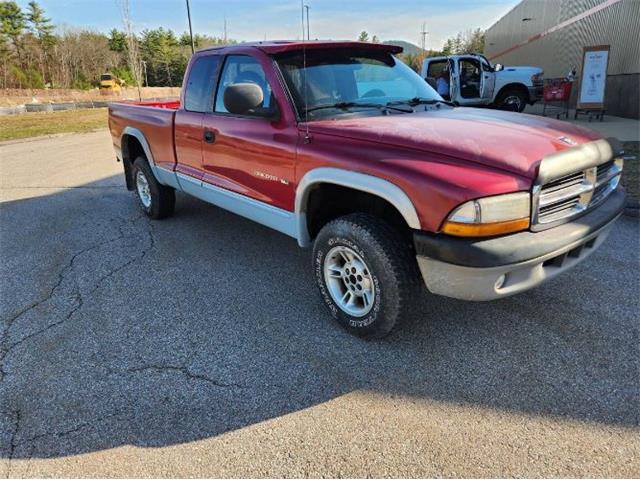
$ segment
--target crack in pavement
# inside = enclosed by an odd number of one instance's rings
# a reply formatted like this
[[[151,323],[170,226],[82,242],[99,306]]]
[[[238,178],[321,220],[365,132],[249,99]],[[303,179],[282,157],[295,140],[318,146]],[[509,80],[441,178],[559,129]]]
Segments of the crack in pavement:
[[[164,372],[162,371],[181,373],[189,379],[203,381],[220,388],[231,388],[244,389],[248,388],[247,386],[235,383],[224,383],[202,374],[197,374],[190,371],[188,367],[184,366],[168,365],[157,365],[152,364],[121,370],[111,370],[111,373],[119,374],[128,373],[136,373],[148,371]]]
[[[22,309],[6,321],[0,346],[0,383],[4,380],[6,373],[4,369],[4,361],[9,353],[14,349],[25,342],[50,330],[66,322],[84,306],[84,299],[76,280],[75,305],[63,318],[36,331],[7,346],[6,341],[13,323],[19,318],[52,298],[66,277],[67,272],[71,271],[77,258],[90,251],[105,245],[127,238],[138,236],[139,233],[125,235],[121,224],[118,236],[87,247],[74,254],[64,267],[58,273],[58,279],[46,296]],[[152,230],[151,222],[147,220],[146,222],[149,241],[148,246],[142,250],[141,254],[131,259],[124,264],[112,270],[98,280],[88,294],[95,292],[106,280],[136,261],[142,260],[155,246],[155,240]],[[132,224],[141,218],[147,218],[139,216],[127,221]]]
[[[60,438],[80,431],[86,428],[93,427],[97,424],[114,418],[121,420],[125,420],[129,418],[129,416],[116,413],[112,413],[100,417],[92,421],[83,422],[69,429],[61,431],[50,431],[38,434],[20,441],[15,444],[16,447],[25,445],[46,437],[53,437]]]
[[[25,307],[9,318],[5,321],[6,327],[3,333],[5,335],[7,334],[13,322],[28,312],[51,299],[56,291],[63,282],[66,272],[72,268],[76,259],[80,256],[87,252],[105,245],[111,243],[115,242],[123,238],[120,234],[119,236],[87,247],[72,255],[72,256],[65,266],[58,272],[58,278],[56,282],[45,296]]]
[[[16,439],[20,428],[21,416],[21,412],[19,409],[15,411],[15,424],[14,429],[11,436],[9,448],[8,460],[7,473],[6,478],[10,478],[11,472],[12,461],[15,454],[15,451],[18,446]]]
[[[129,260],[120,266],[112,270],[97,281],[92,290],[88,292],[90,294],[96,291],[101,286],[103,282],[117,273],[123,270],[135,262],[143,260],[146,256],[148,252],[155,248],[155,239],[151,222],[147,222],[148,230],[147,228],[147,233],[149,241],[149,244],[146,248],[142,249],[140,255],[134,257]]]

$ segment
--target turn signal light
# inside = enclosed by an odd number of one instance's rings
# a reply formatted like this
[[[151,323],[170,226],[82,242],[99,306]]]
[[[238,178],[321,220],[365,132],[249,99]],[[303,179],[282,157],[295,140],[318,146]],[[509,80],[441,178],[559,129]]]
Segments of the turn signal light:
[[[530,224],[529,217],[512,220],[489,223],[462,223],[451,221],[445,222],[441,232],[451,235],[463,237],[482,237],[495,236],[524,230],[528,228]]]

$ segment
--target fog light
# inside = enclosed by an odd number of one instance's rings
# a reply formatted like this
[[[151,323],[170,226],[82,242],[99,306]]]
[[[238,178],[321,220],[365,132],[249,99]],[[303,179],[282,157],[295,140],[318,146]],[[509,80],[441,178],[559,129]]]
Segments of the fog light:
[[[499,290],[504,284],[506,279],[506,275],[503,274],[496,280],[495,285],[494,284],[496,290]]]

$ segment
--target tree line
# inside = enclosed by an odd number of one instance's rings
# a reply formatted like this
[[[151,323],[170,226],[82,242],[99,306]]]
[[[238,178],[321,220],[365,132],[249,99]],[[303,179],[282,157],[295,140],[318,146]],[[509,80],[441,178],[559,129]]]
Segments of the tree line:
[[[30,1],[24,11],[15,1],[0,0],[0,88],[62,88],[89,89],[98,85],[101,73],[110,73],[121,79],[129,86],[137,85],[137,77],[144,86],[180,86],[191,51],[191,40],[188,33],[178,34],[166,28],[147,29],[137,34],[114,28],[107,34],[81,28],[61,29],[56,27],[40,5],[34,0]],[[484,49],[484,33],[480,28],[460,33],[446,41],[440,51],[435,50],[406,52],[400,56],[404,61],[418,72],[425,56],[445,55],[470,52],[481,53]],[[197,48],[237,42],[207,35],[195,34],[194,43]],[[357,40],[379,42],[379,38],[363,30]]]
[[[85,29],[58,29],[36,1],[30,1],[24,12],[15,1],[0,1],[0,88],[62,88],[89,89],[98,85],[101,73],[110,73],[132,86],[136,84],[135,77],[129,65],[127,35],[122,31],[114,28],[107,34]],[[143,85],[152,86],[180,86],[191,51],[191,40],[188,33],[176,34],[173,30],[161,28],[147,29],[136,35],[133,40],[138,51]],[[200,34],[195,34],[194,41],[196,48],[225,44],[224,39]],[[236,43],[232,40],[225,43]]]
[[[460,32],[455,36],[447,39],[440,50],[430,49],[423,51],[416,46],[413,52],[406,51],[399,55],[403,61],[417,72],[421,72],[422,62],[425,57],[442,56],[470,53],[484,53],[485,33],[482,29],[478,28],[477,29]],[[358,37],[358,41],[369,42],[375,43],[379,41],[376,35],[370,36],[367,31],[362,31]]]

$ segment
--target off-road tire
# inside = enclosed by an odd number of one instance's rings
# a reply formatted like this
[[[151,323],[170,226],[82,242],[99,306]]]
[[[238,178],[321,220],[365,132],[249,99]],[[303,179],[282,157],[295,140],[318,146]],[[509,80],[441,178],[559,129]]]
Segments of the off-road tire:
[[[153,219],[160,219],[165,218],[173,214],[175,206],[175,191],[173,188],[160,184],[155,177],[147,161],[144,157],[137,157],[133,164],[131,175],[135,192],[141,207],[145,214]],[[142,198],[139,190],[137,187],[137,177],[141,173],[145,177],[148,183],[149,191],[151,200],[150,205],[146,205]]]
[[[421,293],[418,268],[411,241],[403,236],[389,224],[370,214],[356,213],[341,217],[330,222],[322,228],[315,240],[313,252],[313,269],[321,296],[334,318],[350,333],[365,338],[381,338],[389,334],[399,321],[408,316],[411,304],[415,304],[417,297]],[[368,266],[376,293],[371,310],[364,316],[352,316],[342,309],[333,298],[325,279],[325,258],[333,248],[339,246],[345,246],[357,253]]]

